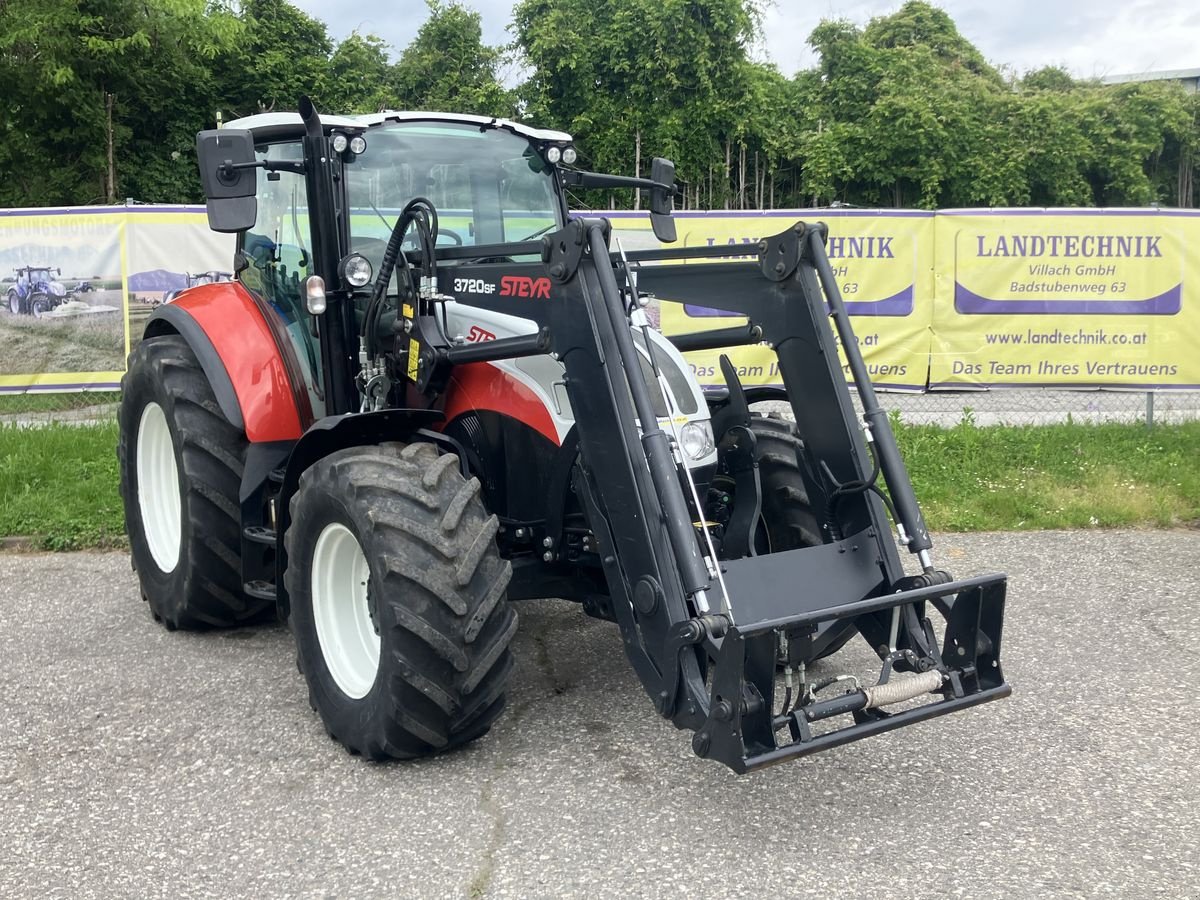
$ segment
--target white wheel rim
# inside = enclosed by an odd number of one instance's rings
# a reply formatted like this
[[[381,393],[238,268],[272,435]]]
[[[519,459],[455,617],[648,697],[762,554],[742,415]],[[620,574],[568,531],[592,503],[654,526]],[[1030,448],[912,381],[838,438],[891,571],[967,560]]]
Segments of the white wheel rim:
[[[351,531],[340,523],[331,523],[323,529],[315,545],[311,574],[311,588],[314,619],[319,643],[327,669],[339,688],[352,699],[362,699],[371,689],[378,673],[381,641],[371,617],[368,596],[369,567],[357,540]]]
[[[164,573],[173,572],[178,562],[182,534],[180,488],[172,437],[164,412],[157,403],[149,403],[143,410],[138,429],[136,454],[138,501],[144,535],[154,561]]]

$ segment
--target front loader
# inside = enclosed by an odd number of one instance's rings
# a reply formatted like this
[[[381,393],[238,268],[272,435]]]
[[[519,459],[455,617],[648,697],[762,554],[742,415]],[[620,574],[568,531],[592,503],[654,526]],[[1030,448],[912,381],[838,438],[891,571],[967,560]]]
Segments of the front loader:
[[[1008,695],[999,660],[1006,578],[996,574],[956,581],[933,564],[931,542],[886,415],[878,404],[826,254],[824,224],[805,221],[761,241],[751,263],[740,246],[621,251],[606,220],[567,212],[568,188],[647,190],[655,235],[673,242],[674,166],[656,159],[649,179],[576,170],[571,136],[496,119],[424,112],[322,117],[303,99],[298,114],[261,114],[197,137],[211,227],[238,235],[235,282],[199,285],[153,313],[125,377],[121,415],[122,485],[134,564],[152,613],[169,628],[220,628],[280,616],[291,626],[312,703],[330,734],[353,752],[377,759],[419,757],[463,745],[487,732],[503,708],[516,623],[512,600],[558,596],[618,625],[629,660],[659,716],[692,733],[693,751],[742,773]],[[725,357],[723,390],[701,391],[683,352],[763,344],[776,354],[782,389],[744,388]],[[665,337],[649,327],[645,307],[651,301],[718,307],[746,318],[743,326]],[[811,665],[860,635],[879,658],[878,678],[814,677]],[[764,415],[754,407],[763,399],[786,401],[794,419]],[[900,552],[913,553],[916,574],[905,574]]]

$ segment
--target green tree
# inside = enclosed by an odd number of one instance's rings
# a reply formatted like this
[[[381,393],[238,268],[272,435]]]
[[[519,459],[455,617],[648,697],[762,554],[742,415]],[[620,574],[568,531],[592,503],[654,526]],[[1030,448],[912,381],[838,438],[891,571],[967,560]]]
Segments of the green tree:
[[[300,95],[309,95],[321,107],[326,106],[323,95],[329,77],[329,58],[333,48],[324,24],[283,0],[243,0],[240,17],[244,28],[241,38],[215,61],[214,68],[221,108],[230,118],[275,110],[294,110]]]
[[[388,45],[375,35],[362,35],[355,31],[339,44],[329,60],[326,83],[321,96],[331,110],[341,113],[377,111],[393,105],[389,82],[392,68],[388,60]]]
[[[759,3],[738,0],[611,0],[603,5],[580,0],[522,0],[514,9],[515,44],[532,73],[520,90],[528,118],[569,131],[578,139],[588,164],[595,169],[620,172],[644,171],[652,155],[673,155],[682,178],[694,182],[693,193],[728,203],[732,193],[733,175],[749,134],[743,119],[751,104],[746,101],[757,80],[747,63],[747,49],[756,29]]]
[[[190,146],[212,96],[208,66],[235,38],[238,22],[226,7],[201,0],[5,0],[0,11],[0,205],[40,205],[113,201],[123,196],[174,201],[195,196],[196,177],[170,155]]]
[[[512,116],[515,112],[510,94],[500,83],[496,75],[502,52],[483,44],[480,14],[453,0],[426,0],[430,13],[412,43],[404,50],[390,77],[394,100],[401,109],[430,109],[498,116]]]

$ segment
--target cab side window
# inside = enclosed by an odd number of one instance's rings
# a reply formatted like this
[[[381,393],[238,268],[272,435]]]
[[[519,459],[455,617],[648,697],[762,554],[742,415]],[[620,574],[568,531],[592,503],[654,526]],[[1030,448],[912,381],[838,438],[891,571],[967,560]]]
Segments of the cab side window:
[[[282,320],[304,374],[315,414],[321,415],[325,404],[319,387],[321,375],[320,352],[315,323],[304,302],[304,282],[311,273],[310,234],[305,180],[303,175],[284,171],[269,174],[260,168],[258,172],[257,200],[258,208],[256,224],[244,234],[242,248],[247,265],[238,276],[245,287],[266,301]],[[258,158],[273,160],[301,160],[303,155],[299,143],[270,144],[258,150]]]

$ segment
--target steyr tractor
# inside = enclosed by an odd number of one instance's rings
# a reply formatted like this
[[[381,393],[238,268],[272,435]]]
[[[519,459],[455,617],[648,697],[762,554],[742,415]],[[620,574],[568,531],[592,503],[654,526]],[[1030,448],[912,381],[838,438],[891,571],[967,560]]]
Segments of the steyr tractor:
[[[655,158],[648,178],[582,172],[569,134],[469,115],[391,112],[351,117],[322,116],[302,97],[298,113],[259,114],[197,136],[210,228],[237,235],[234,282],[199,285],[153,312],[127,366],[120,415],[121,485],[134,565],[151,612],[170,630],[238,626],[277,616],[290,623],[311,702],[328,732],[352,752],[372,759],[420,757],[462,746],[486,733],[503,710],[518,616],[509,600],[562,597],[619,626],[626,654],[658,714],[691,734],[694,752],[742,773],[1008,695],[999,659],[1006,576],[955,579],[933,565],[932,545],[886,415],[878,404],[826,255],[824,224],[801,222],[761,241],[751,262],[742,246],[673,248],[676,183],[672,163]],[[659,249],[622,253],[606,220],[567,212],[570,189],[647,191]],[[751,345],[773,349],[783,388],[744,387],[726,356],[723,389],[703,391],[682,355],[687,351]],[[653,299],[736,311],[745,325],[666,337],[649,327],[646,306]],[[879,677],[816,677],[811,665],[860,635],[879,656]],[[750,409],[764,400],[787,401],[795,421]],[[906,576],[900,550],[916,555]]]
[[[14,315],[31,315],[39,318],[63,303],[67,298],[67,292],[63,284],[53,278],[56,272],[61,277],[61,268],[57,269],[47,266],[26,266],[14,269],[16,281],[7,291],[7,310]]]

